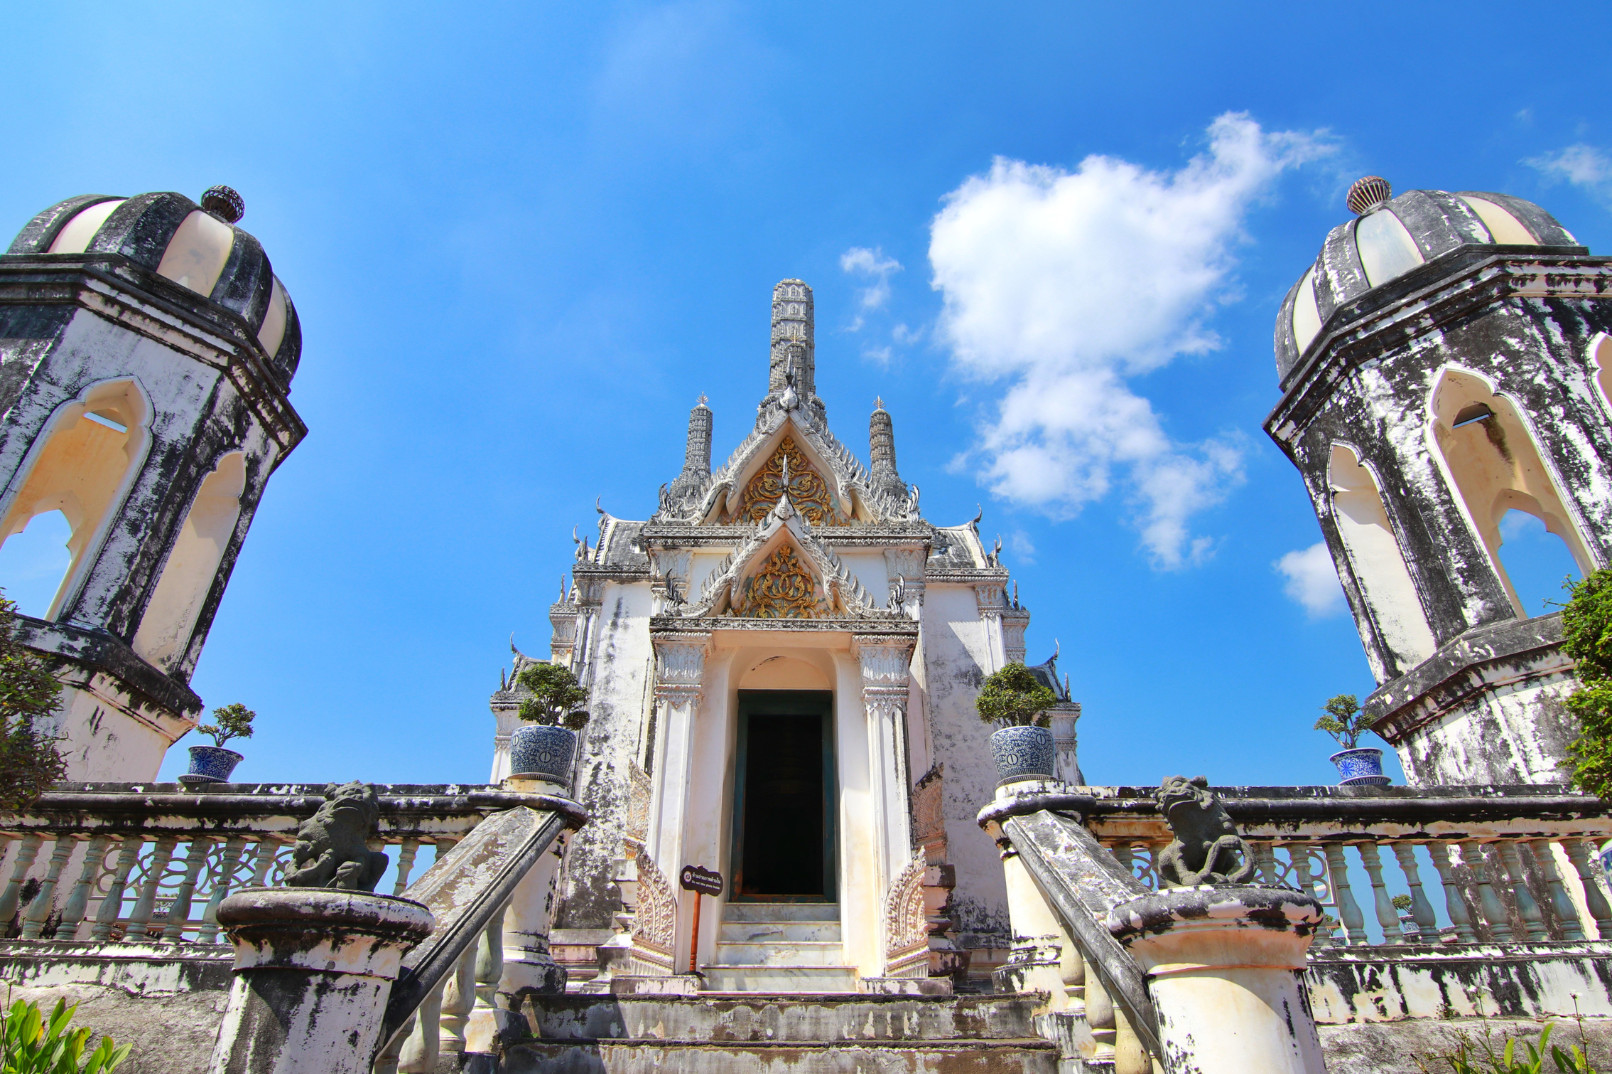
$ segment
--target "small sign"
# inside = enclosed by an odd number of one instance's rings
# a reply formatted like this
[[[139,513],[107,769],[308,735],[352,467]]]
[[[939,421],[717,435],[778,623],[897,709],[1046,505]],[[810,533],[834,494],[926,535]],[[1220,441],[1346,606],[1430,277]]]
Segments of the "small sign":
[[[703,895],[718,896],[723,893],[723,880],[719,872],[696,866],[685,866],[681,872],[681,888],[695,891]]]

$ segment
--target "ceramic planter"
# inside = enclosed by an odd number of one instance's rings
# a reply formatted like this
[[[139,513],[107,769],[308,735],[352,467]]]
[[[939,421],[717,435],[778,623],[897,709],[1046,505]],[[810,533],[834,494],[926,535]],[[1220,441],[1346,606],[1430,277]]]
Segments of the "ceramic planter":
[[[1341,777],[1340,786],[1388,786],[1392,780],[1382,772],[1382,752],[1379,748],[1363,747],[1340,751],[1329,758],[1338,768]]]
[[[1002,783],[1036,779],[1049,780],[1053,778],[1055,751],[1051,731],[1046,728],[1027,726],[1010,726],[998,730],[990,736],[989,745]]]
[[[242,754],[222,747],[197,745],[189,747],[190,762],[188,771],[178,777],[180,782],[189,784],[228,783],[234,768],[244,759]]]
[[[566,786],[570,785],[577,738],[576,733],[564,727],[527,724],[513,732],[510,743],[511,775],[539,779]]]

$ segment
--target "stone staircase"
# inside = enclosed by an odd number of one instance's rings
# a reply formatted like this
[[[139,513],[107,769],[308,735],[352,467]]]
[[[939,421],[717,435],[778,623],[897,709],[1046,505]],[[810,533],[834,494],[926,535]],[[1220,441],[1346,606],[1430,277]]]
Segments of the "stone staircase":
[[[706,990],[721,992],[812,993],[857,992],[855,969],[844,965],[839,907],[831,903],[799,903],[759,902],[726,904],[716,946],[715,961],[702,967]]]
[[[1036,1035],[1031,1016],[1036,997],[1009,995],[945,997],[777,994],[705,995],[685,997],[573,995],[545,997],[533,1003],[539,1039],[514,1046],[502,1057],[501,1074],[724,1074],[733,1070],[763,1074],[929,1074],[1058,1074],[1058,1048]]]

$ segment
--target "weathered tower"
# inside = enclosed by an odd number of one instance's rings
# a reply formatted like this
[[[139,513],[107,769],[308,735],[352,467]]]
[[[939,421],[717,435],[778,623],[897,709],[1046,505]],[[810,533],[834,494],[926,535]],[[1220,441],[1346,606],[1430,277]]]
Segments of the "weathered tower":
[[[51,659],[67,687],[59,719],[72,779],[150,779],[169,745],[193,726],[202,703],[187,685],[269,475],[307,431],[286,397],[302,348],[296,311],[256,238],[234,226],[245,208],[235,191],[215,186],[197,204],[175,192],[125,198],[91,195],[63,201],[34,217],[0,258],[0,540],[21,532],[35,516],[60,510],[70,527],[70,564],[44,617],[21,619],[25,642]]]
[[[1612,260],[1594,257],[1537,205],[1501,194],[1413,190],[1391,198],[1387,182],[1373,176],[1352,186],[1347,204],[1357,217],[1333,229],[1316,261],[1289,293],[1276,322],[1275,349],[1283,396],[1264,426],[1302,473],[1379,686],[1365,705],[1415,783],[1563,782],[1559,763],[1573,732],[1560,700],[1572,688],[1571,663],[1560,651],[1560,614],[1527,616],[1499,558],[1501,518],[1511,509],[1531,514],[1565,542],[1582,573],[1612,562],[1612,288]]]

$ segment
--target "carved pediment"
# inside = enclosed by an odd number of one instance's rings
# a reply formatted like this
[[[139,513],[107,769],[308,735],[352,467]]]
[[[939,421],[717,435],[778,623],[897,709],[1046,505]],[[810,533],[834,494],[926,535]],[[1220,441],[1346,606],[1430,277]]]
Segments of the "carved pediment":
[[[732,614],[749,618],[821,618],[825,611],[824,602],[818,594],[817,580],[802,561],[794,546],[785,541],[763,560],[755,573],[742,582],[732,604]]]
[[[794,507],[813,525],[845,525],[847,520],[827,482],[792,436],[786,433],[761,468],[747,482],[735,508],[725,522],[760,522],[779,503],[786,491]]]

